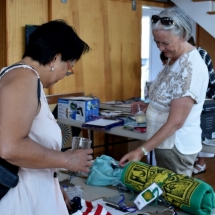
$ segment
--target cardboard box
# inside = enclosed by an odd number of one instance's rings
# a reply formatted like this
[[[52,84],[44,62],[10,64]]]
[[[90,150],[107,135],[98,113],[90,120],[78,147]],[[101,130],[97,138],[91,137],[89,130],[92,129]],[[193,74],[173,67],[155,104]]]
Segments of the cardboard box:
[[[58,99],[58,118],[69,119],[73,120],[77,120],[81,121],[86,122],[90,121],[89,115],[99,116],[99,106],[100,102],[98,99],[94,99],[87,97],[65,97],[67,98],[62,98]]]

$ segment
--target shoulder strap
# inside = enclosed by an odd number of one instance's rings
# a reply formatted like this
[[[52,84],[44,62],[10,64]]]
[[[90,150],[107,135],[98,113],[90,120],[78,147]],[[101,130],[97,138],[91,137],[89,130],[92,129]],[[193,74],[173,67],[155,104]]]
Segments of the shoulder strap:
[[[17,66],[23,65],[21,64],[15,64],[13,65],[12,65],[8,67],[0,73],[0,77],[4,75],[4,74],[7,70]]]
[[[40,82],[40,78],[38,76],[37,94],[38,100],[38,106],[40,104],[41,90]],[[14,64],[8,67],[0,73],[0,77],[3,76],[8,69],[11,69],[18,66],[19,67],[23,65],[24,64]],[[31,69],[35,71],[34,68],[28,65]]]
[[[38,106],[40,103],[41,91],[40,78],[38,78],[37,92],[38,102]]]

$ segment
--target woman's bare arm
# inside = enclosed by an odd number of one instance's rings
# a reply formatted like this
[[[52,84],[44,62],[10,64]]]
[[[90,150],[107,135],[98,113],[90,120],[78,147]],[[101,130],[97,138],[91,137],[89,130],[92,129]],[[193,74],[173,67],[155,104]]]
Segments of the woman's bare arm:
[[[190,97],[185,97],[181,98],[172,100],[170,108],[170,111],[169,116],[166,123],[157,131],[153,137],[144,144],[144,147],[150,151],[153,149],[169,137],[176,132],[176,130],[180,129],[184,123],[188,116],[193,106],[194,102],[194,100]]]
[[[183,125],[189,114],[191,109],[192,109],[194,102],[194,100],[190,97],[185,97],[173,100],[172,99],[169,116],[166,123],[147,141],[140,147],[139,147],[135,150],[127,154],[120,160],[120,163],[123,167],[127,161],[136,161],[141,159],[143,155],[141,148],[143,146],[147,151],[151,151],[152,150],[164,141],[178,130]]]
[[[73,170],[83,171],[88,172],[88,167],[91,166],[91,162],[92,156],[91,157],[92,150],[79,150],[75,152],[69,150],[65,153],[46,148],[29,138],[28,134],[29,134],[32,123],[39,110],[37,95],[37,77],[34,72],[27,69],[19,68],[9,72],[2,79],[0,83],[0,156],[14,165],[31,168],[56,168],[61,167]]]

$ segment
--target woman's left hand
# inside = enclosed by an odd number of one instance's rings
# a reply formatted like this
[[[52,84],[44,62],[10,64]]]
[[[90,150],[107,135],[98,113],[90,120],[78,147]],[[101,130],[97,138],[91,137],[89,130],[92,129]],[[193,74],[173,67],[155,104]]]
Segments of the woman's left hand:
[[[124,167],[128,162],[133,161],[140,161],[143,156],[143,154],[142,150],[138,147],[137,149],[128,153],[122,157],[119,163],[121,167]]]
[[[63,187],[60,186],[63,197],[68,209],[71,210],[71,206],[69,202],[69,198],[67,194],[63,188]]]

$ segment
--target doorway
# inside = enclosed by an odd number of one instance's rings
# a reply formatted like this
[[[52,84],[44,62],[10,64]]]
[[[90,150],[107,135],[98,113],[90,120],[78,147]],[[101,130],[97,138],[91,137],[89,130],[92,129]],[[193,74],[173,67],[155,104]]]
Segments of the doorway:
[[[151,32],[151,16],[154,14],[158,14],[164,8],[154,8],[144,7],[143,5],[142,12],[142,20],[141,41],[141,99],[144,101],[147,93],[146,88],[147,90],[146,83],[148,82],[152,82],[155,78],[162,67],[162,64],[160,60],[160,52],[155,43]]]

